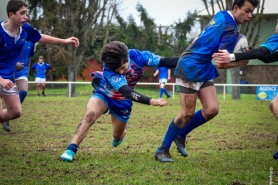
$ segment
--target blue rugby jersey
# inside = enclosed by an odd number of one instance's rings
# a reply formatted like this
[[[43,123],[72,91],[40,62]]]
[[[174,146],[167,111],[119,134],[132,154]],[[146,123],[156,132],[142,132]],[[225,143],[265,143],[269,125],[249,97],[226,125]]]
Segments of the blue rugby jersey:
[[[219,11],[213,18],[209,23],[204,30],[186,49],[181,56],[175,70],[174,75],[179,78],[189,81],[200,82],[204,82],[215,78],[219,76],[219,74],[215,66],[211,63],[213,53],[217,53],[219,49],[224,49],[232,53],[236,43],[239,34],[237,25],[233,18],[231,14],[226,11]]]
[[[36,69],[36,77],[41,78],[46,78],[46,73],[47,69],[50,69],[51,67],[50,65],[44,62],[41,63],[41,65],[38,61],[37,63],[33,64],[31,68],[34,69]]]
[[[94,72],[91,74],[92,78],[92,85],[93,85],[95,89],[94,91],[104,94],[109,97],[116,100],[126,99],[118,90],[121,86],[128,85],[131,89],[132,87],[133,90],[137,83],[143,75],[143,68],[144,66],[148,66],[157,67],[159,63],[160,59],[160,56],[154,54],[148,51],[141,51],[134,49],[129,49],[128,51],[129,63],[129,69],[127,73],[125,74],[120,74],[112,70],[110,70],[104,63],[103,72]]]
[[[15,79],[20,78],[18,77],[23,77],[23,76],[28,78],[28,65],[30,57],[34,55],[34,43],[27,41],[26,41],[22,49],[20,56],[18,60],[18,62],[21,62],[24,67],[23,69],[19,70],[15,70]]]
[[[20,27],[20,31],[18,39],[16,41],[16,38],[9,35],[9,34],[4,28],[4,22],[6,21],[1,21],[0,24],[0,76],[5,79],[13,79],[13,77],[15,69],[16,62],[18,62],[21,51],[25,43],[25,41],[29,41],[34,43],[40,40],[41,39],[41,35],[38,30],[33,27],[27,23],[26,23],[22,25],[24,26]]]
[[[168,79],[168,69],[170,68],[164,67],[158,67],[159,73],[159,79]]]
[[[268,48],[271,53],[271,54],[276,50],[278,49],[278,34],[276,33],[270,37],[265,43],[261,44],[261,46],[263,46],[267,48]]]

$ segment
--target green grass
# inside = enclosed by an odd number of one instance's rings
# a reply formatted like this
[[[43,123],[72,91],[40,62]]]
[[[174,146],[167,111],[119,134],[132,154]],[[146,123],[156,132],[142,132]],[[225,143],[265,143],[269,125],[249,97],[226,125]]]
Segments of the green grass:
[[[86,107],[89,97],[82,96],[74,98],[67,98],[62,96],[52,97],[40,97],[28,96],[23,105],[23,116],[10,122],[13,131],[9,133],[0,128],[0,184],[106,184],[169,184],[195,185],[206,184],[210,185],[235,184],[249,184],[253,185],[269,184],[270,167],[274,167],[274,171],[278,171],[278,162],[272,159],[272,155],[277,149],[275,142],[277,134],[277,122],[269,110],[267,101],[256,101],[254,95],[244,95],[243,100],[232,100],[228,97],[226,101],[219,95],[219,103],[220,111],[217,117],[192,132],[188,136],[187,149],[190,157],[185,158],[179,155],[173,143],[171,153],[175,162],[164,164],[154,160],[154,154],[163,138],[169,123],[180,111],[179,99],[168,99],[167,107],[154,107],[134,103],[133,110],[128,126],[128,132],[122,144],[116,148],[111,147],[112,132],[111,128],[110,115],[104,115],[93,125],[88,135],[80,146],[74,162],[70,163],[57,160],[70,141],[77,125],[85,115]],[[143,91],[147,94],[157,96],[158,91]],[[278,184],[278,177],[273,176],[274,184]],[[198,110],[202,104],[198,102]]]

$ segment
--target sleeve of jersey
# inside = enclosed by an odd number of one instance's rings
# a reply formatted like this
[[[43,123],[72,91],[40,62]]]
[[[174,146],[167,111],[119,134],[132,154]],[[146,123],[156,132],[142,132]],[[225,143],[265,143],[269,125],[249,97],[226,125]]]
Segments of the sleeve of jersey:
[[[29,45],[31,49],[30,48],[30,52],[29,56],[34,56],[35,50],[34,45],[35,47],[35,44],[31,42],[28,42]]]
[[[268,48],[264,47],[260,47],[258,48],[252,49],[248,51],[240,53],[234,53],[236,60],[236,61],[245,60],[254,59],[258,59],[264,62],[265,63],[269,63],[278,61],[278,52],[275,52],[271,54]]]
[[[46,64],[46,68],[48,69],[52,68],[52,66],[48,64]]]
[[[263,46],[269,49],[270,52],[272,53],[278,49],[278,35],[277,33],[273,35],[266,41],[266,42],[261,45],[262,46]]]
[[[32,65],[31,68],[32,69],[36,69],[36,65],[38,65],[36,63]]]
[[[37,42],[41,39],[41,35],[39,31],[35,28],[30,25],[31,24],[26,23],[24,25],[23,23],[22,29],[26,30],[28,34],[27,38],[27,42],[28,41],[35,43]]]
[[[122,94],[122,95],[131,100],[136,102],[149,105],[150,103],[151,98],[148,97],[137,92],[132,89],[127,85],[122,86],[118,91]]]
[[[152,53],[148,51],[141,51],[134,49],[130,49],[128,52],[129,58],[135,62],[135,63],[141,67],[148,66],[156,67],[160,64],[159,63],[161,57]]]
[[[126,75],[122,75],[109,69],[106,67],[104,67],[103,74],[104,77],[113,88],[118,91],[120,87],[123,87],[121,86],[127,85]]]

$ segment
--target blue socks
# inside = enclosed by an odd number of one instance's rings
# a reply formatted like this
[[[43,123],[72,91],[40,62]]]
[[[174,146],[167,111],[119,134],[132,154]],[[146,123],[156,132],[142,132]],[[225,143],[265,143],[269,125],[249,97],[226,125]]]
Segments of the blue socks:
[[[163,92],[163,88],[160,88],[160,93],[159,97],[162,98]]]
[[[175,119],[173,119],[169,126],[167,131],[164,137],[163,144],[158,149],[158,151],[163,151],[164,148],[170,149],[171,145],[171,144],[182,129],[183,128],[179,128],[176,124],[175,126],[174,120]]]
[[[21,104],[22,104],[28,93],[27,91],[20,91],[18,92]]]
[[[75,144],[70,143],[72,144],[68,145],[68,148],[67,146],[66,150],[70,150],[74,152],[75,154],[77,151],[78,146]]]
[[[164,88],[160,88],[160,98],[162,98],[163,94],[164,92],[167,97],[169,96],[169,95],[166,89]]]
[[[203,124],[207,122],[204,117],[203,118],[202,112],[201,110],[197,110],[199,111],[195,112],[194,116],[185,126],[178,135],[179,136],[184,140],[185,140],[187,134],[188,134],[193,130]]]

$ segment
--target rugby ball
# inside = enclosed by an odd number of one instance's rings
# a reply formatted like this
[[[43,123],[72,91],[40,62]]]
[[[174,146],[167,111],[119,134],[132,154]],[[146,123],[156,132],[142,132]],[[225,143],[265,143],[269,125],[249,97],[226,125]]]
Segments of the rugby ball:
[[[238,38],[236,42],[236,44],[234,48],[233,53],[239,53],[244,52],[246,47],[248,47],[248,41],[245,35],[241,34],[240,35],[239,33]]]

